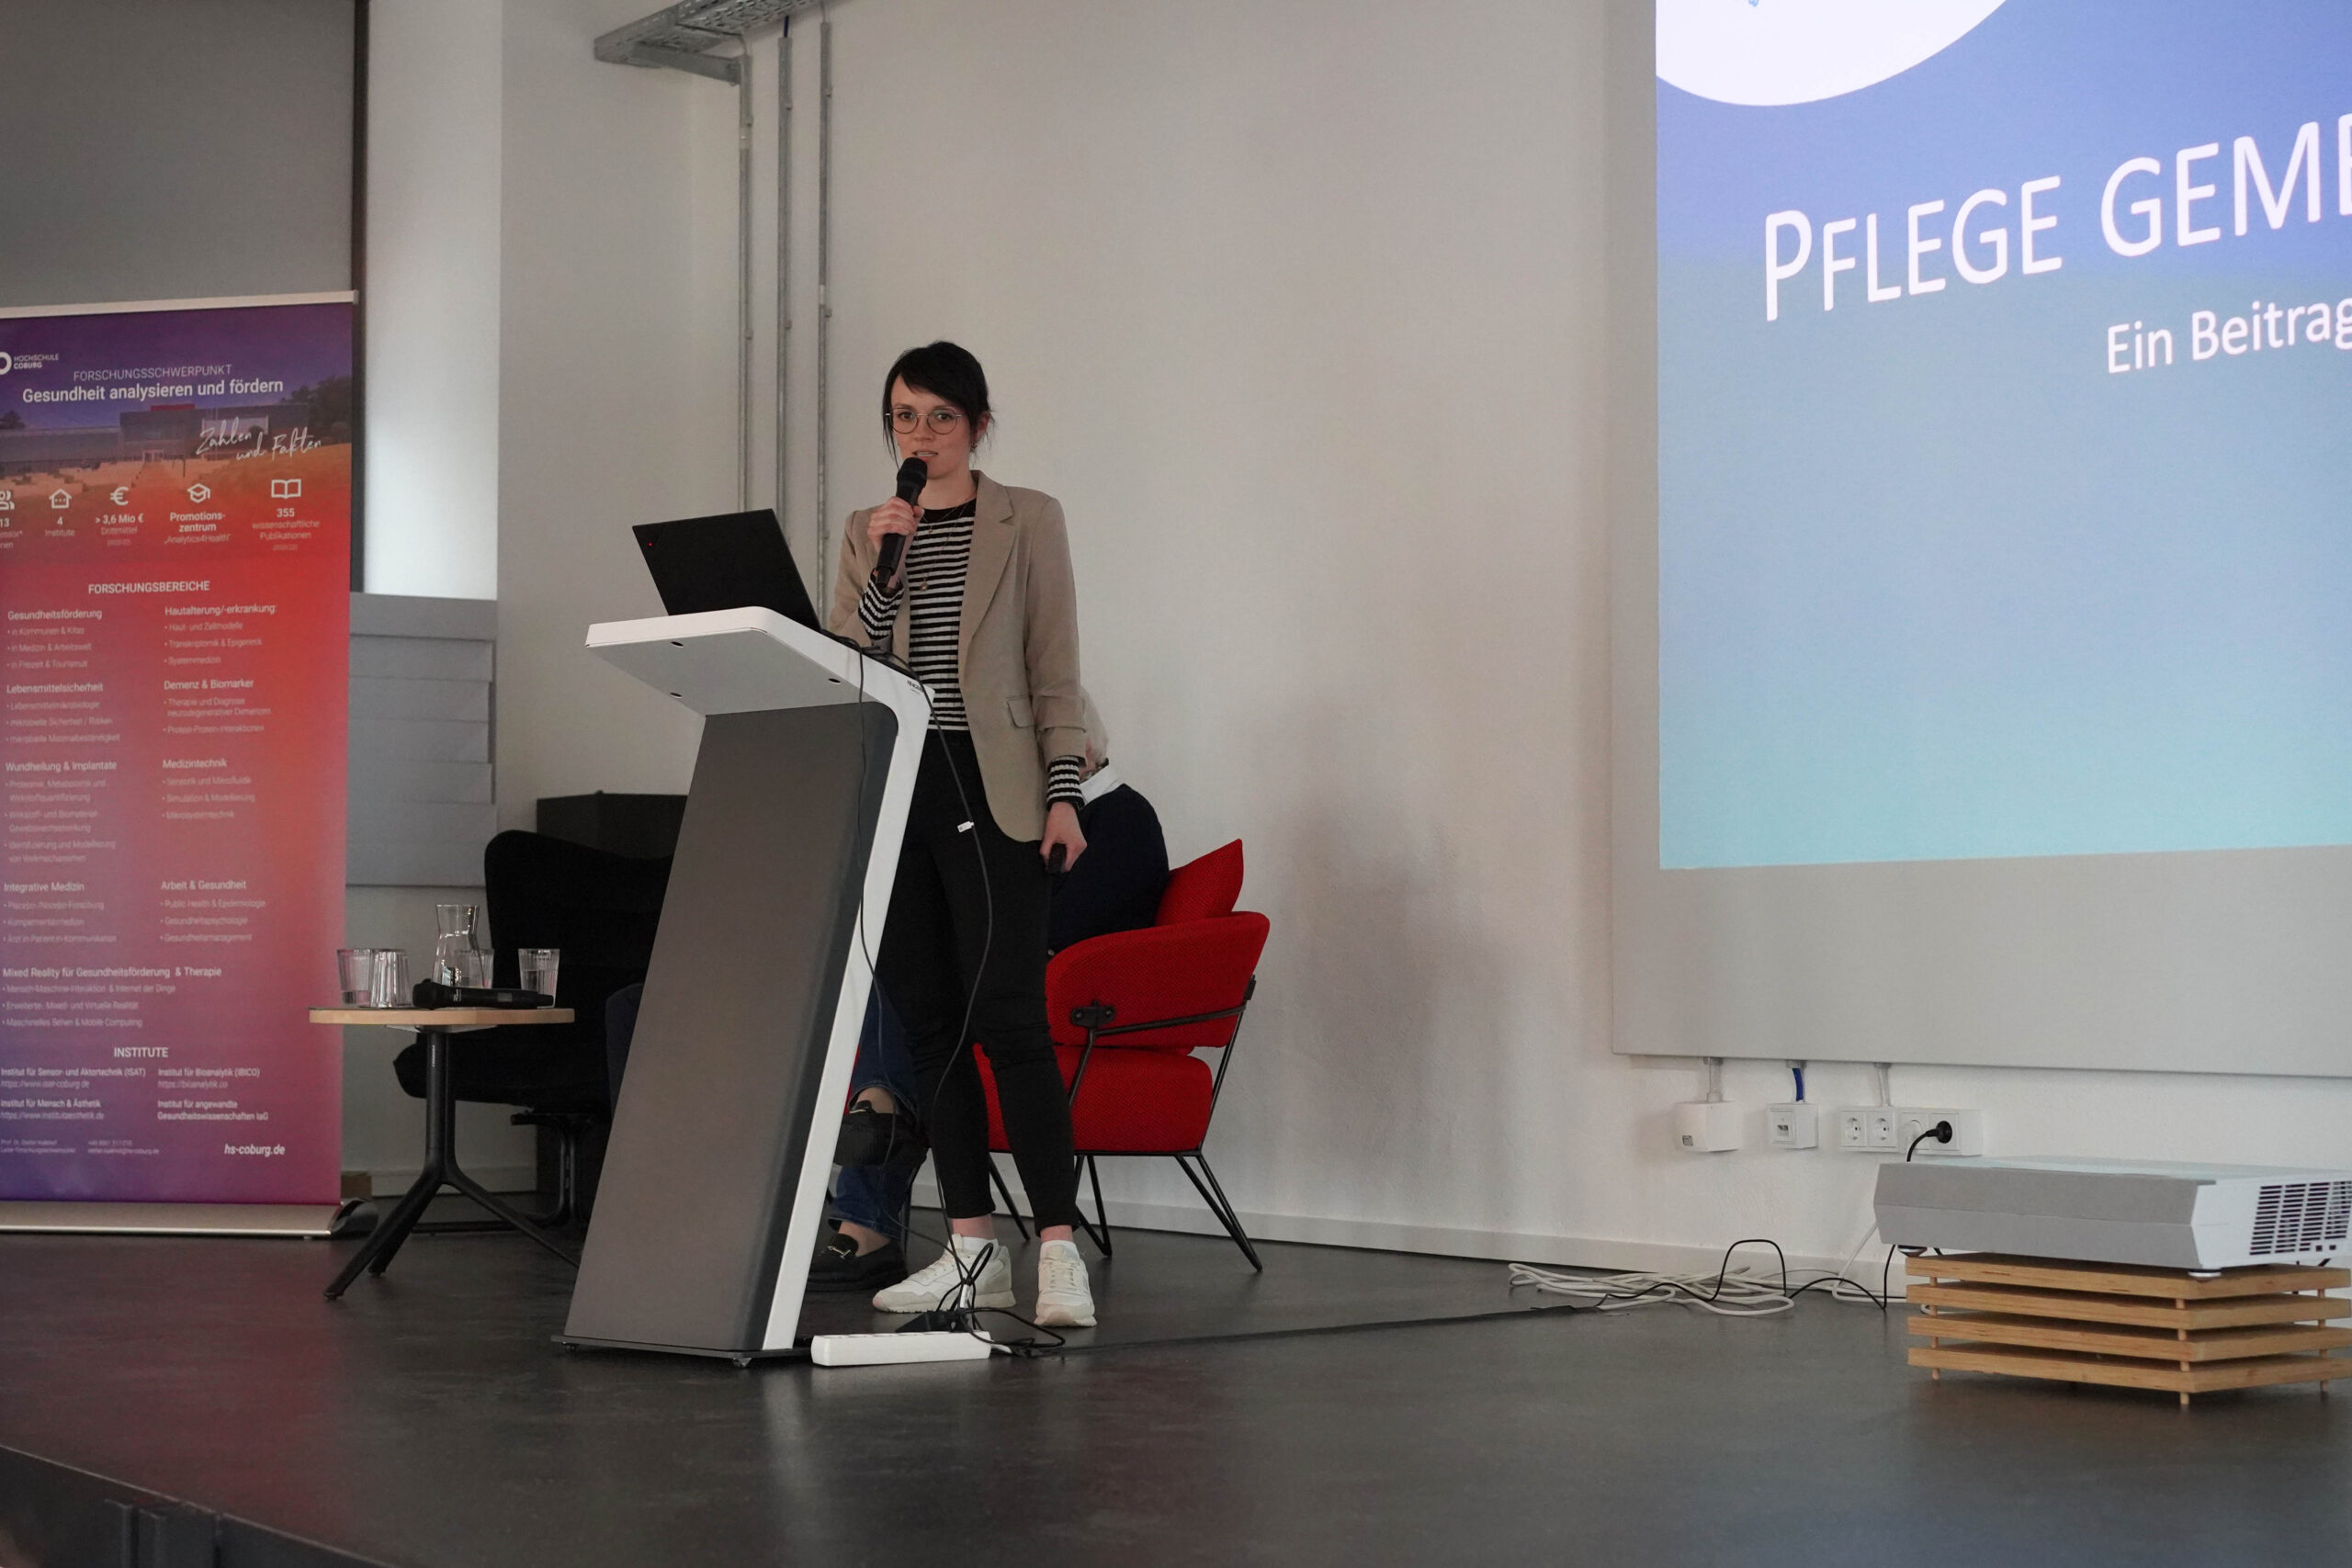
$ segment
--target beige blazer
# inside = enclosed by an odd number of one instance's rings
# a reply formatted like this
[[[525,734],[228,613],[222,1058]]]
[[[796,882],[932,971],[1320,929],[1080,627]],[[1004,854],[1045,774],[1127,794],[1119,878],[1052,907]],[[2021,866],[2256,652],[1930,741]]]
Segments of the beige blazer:
[[[1014,840],[1038,840],[1043,833],[1046,764],[1059,755],[1084,758],[1087,750],[1073,577],[1062,510],[1057,501],[1039,491],[1006,487],[976,471],[978,495],[960,624],[958,678],[989,808],[999,827]],[[835,633],[864,641],[856,607],[873,568],[875,551],[867,534],[868,508],[849,516],[828,624]],[[900,660],[907,658],[911,593],[902,597],[890,643]]]

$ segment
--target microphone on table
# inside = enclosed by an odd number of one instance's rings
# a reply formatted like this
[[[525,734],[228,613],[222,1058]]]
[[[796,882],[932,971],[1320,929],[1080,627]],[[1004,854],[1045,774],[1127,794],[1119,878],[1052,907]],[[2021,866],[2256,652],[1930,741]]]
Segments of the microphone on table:
[[[900,465],[896,480],[896,497],[913,507],[928,479],[927,465],[922,457],[909,457]],[[907,536],[893,534],[885,536],[878,552],[875,571],[875,581],[886,588],[896,576],[907,542]]]
[[[430,980],[420,980],[413,988],[412,1004],[419,1009],[469,1008],[522,1010],[552,1006],[552,997],[538,992],[516,988],[456,986]]]

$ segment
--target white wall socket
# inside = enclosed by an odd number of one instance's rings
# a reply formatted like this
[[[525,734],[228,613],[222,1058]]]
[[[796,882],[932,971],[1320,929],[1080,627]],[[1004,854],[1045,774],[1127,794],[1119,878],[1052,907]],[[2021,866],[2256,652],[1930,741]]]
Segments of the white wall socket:
[[[1950,1122],[1955,1136],[1948,1145],[1928,1137],[1918,1144],[1916,1158],[1980,1156],[1984,1152],[1984,1115],[1981,1111],[1941,1108],[1879,1107],[1838,1108],[1830,1114],[1831,1146],[1844,1152],[1905,1154],[1922,1134],[1940,1122]]]
[[[1810,1149],[1818,1145],[1816,1108],[1807,1102],[1792,1102],[1766,1106],[1765,1122],[1769,1143],[1771,1146],[1792,1149]]]
[[[1982,1156],[1984,1152],[1984,1113],[1973,1110],[1928,1108],[1897,1111],[1894,1149],[1908,1152],[1914,1142],[1940,1122],[1950,1122],[1954,1135],[1948,1145],[1928,1136],[1918,1142],[1916,1157]]]

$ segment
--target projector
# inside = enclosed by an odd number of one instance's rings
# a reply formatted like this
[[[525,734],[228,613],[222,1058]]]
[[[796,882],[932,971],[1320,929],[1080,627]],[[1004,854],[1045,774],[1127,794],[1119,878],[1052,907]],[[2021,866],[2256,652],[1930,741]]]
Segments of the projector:
[[[2345,1253],[2352,1219],[2352,1173],[2247,1167],[2033,1157],[1885,1164],[1879,1172],[1874,1202],[1880,1234],[1889,1245],[2203,1270],[2270,1263],[2310,1263]]]

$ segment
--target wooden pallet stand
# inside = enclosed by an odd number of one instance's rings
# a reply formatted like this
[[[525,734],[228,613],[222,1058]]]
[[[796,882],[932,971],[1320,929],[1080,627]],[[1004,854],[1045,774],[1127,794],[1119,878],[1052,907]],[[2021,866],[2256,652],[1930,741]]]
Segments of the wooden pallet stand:
[[[2352,1270],[2331,1267],[2269,1265],[2202,1272],[1984,1254],[1908,1258],[1911,1336],[1928,1342],[1911,1347],[1907,1359],[1939,1380],[1944,1370],[2173,1392],[2186,1407],[2194,1394],[2268,1385],[2315,1382],[2324,1395],[2328,1380],[2352,1377],[2352,1358],[2329,1354],[2352,1343],[2352,1329],[2334,1321],[2352,1317],[2352,1302],[2326,1292],[2352,1284]]]

